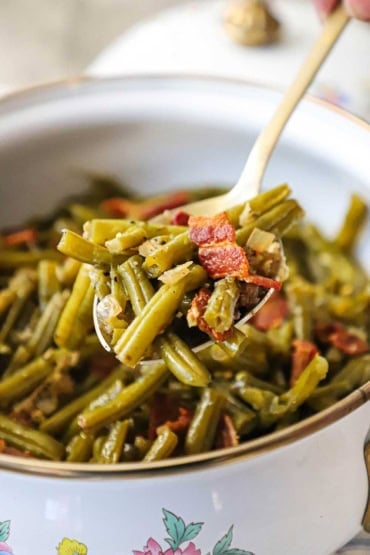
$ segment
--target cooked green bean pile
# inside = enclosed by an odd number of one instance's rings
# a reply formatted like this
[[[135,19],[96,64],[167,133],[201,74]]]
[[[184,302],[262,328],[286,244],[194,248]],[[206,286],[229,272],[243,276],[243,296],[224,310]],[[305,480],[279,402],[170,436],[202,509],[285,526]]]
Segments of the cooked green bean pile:
[[[248,273],[211,278],[208,253],[216,243],[201,245],[194,243],[184,212],[174,221],[159,224],[149,219],[161,212],[211,194],[209,190],[177,193],[143,200],[122,192],[122,187],[108,180],[94,178],[95,188],[85,197],[72,199],[48,218],[29,222],[24,228],[4,231],[0,236],[0,453],[54,460],[111,464],[120,462],[153,461],[231,446],[280,429],[328,407],[370,379],[369,329],[370,319],[370,288],[368,278],[352,255],[366,212],[364,201],[353,195],[344,223],[334,239],[325,239],[317,228],[302,221],[302,211],[285,184],[262,194],[243,206],[233,208],[225,216],[235,231],[235,241],[223,238],[215,247],[242,248],[248,259]],[[282,262],[276,254],[276,238],[283,238],[289,274],[282,289],[278,290],[249,323],[238,329],[233,325],[241,312],[256,305],[274,280]],[[93,330],[92,305],[96,294],[103,328],[115,350],[115,355],[104,352]],[[192,342],[210,336],[216,341],[196,354],[191,350]],[[195,333],[189,334],[186,318],[189,324],[194,324]]]

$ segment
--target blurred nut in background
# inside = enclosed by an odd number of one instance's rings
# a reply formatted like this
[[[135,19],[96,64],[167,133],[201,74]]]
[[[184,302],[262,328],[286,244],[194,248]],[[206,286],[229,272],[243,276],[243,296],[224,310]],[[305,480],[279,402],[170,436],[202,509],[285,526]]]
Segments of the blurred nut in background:
[[[273,16],[265,2],[261,0],[231,0],[225,15],[224,23],[227,34],[237,43],[248,46],[258,46],[273,43],[279,38],[280,22]]]

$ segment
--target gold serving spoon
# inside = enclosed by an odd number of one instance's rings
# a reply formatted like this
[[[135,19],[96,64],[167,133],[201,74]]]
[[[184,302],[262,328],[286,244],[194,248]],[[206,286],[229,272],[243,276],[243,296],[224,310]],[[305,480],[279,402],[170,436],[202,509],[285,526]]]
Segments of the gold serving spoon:
[[[226,194],[188,204],[172,211],[183,210],[192,215],[213,215],[226,210],[236,205],[246,202],[258,194],[268,163],[280,136],[295,108],[311,83],[349,20],[349,17],[341,5],[327,17],[320,34],[293,82],[285,94],[280,104],[268,124],[260,134],[249,154],[247,161],[236,185]],[[98,301],[97,296],[94,302],[93,315],[95,330],[101,344],[107,351],[114,352],[101,329],[97,311]],[[270,289],[259,303],[239,321],[237,325],[241,325],[251,318],[265,303],[274,291]],[[209,341],[199,346],[195,349],[197,351],[209,345]],[[161,216],[157,217],[151,221],[160,221]],[[281,247],[281,260],[285,259]]]

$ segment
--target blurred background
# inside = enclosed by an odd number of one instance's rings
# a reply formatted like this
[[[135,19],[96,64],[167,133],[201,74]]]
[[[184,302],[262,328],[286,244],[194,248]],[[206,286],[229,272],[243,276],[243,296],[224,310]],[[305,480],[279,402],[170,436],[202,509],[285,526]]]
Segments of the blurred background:
[[[265,4],[278,22],[279,31],[276,41],[258,46],[240,44],[240,32],[245,34],[245,26],[258,26],[262,23],[253,6],[265,0],[0,0],[0,92],[5,92],[33,84],[87,73],[96,76],[108,76],[139,72],[180,72],[217,75],[241,78],[284,88],[288,85],[320,30],[321,24],[310,0],[266,0]],[[334,52],[324,66],[310,92],[370,121],[370,26],[353,20],[346,30]],[[225,25],[226,12],[231,18],[231,29]]]
[[[138,22],[154,15],[165,8],[181,4],[185,0],[0,0],[0,85],[12,87],[24,86],[39,81],[54,79],[81,73],[97,54],[115,38],[131,26]]]

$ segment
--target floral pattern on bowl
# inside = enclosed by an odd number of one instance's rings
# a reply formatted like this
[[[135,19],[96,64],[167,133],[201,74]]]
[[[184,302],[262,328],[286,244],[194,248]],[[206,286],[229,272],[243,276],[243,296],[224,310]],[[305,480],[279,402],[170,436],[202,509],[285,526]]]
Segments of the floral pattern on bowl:
[[[147,541],[147,543],[142,550],[133,550],[131,555],[254,555],[252,552],[232,547],[233,533],[233,526],[231,526],[226,534],[216,543],[211,552],[202,553],[201,549],[197,547],[193,541],[199,534],[204,524],[203,522],[185,524],[184,520],[168,510],[163,509],[163,520],[167,533],[168,537],[162,541],[170,545],[164,547],[151,536]],[[57,555],[88,555],[88,549],[86,545],[81,543],[77,540],[64,537],[57,547]],[[11,547],[6,543],[9,537],[10,531],[10,520],[0,522],[0,555],[14,555]]]
[[[197,537],[201,531],[204,523],[190,523],[187,526],[182,518],[167,510],[163,509],[164,516],[163,520],[167,533],[169,537],[163,540],[170,546],[163,547],[154,539],[151,536],[142,550],[134,550],[132,555],[203,555],[201,550],[191,541]],[[252,552],[232,547],[233,533],[233,526],[231,526],[227,533],[216,543],[212,551],[204,555],[253,555]]]

